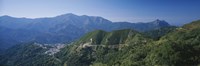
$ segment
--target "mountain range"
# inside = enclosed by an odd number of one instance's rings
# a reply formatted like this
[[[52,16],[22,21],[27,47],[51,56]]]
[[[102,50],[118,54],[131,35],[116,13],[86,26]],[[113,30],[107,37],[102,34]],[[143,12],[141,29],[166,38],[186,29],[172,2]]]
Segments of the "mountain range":
[[[141,32],[143,32],[158,29],[163,27],[167,27],[171,26],[166,21],[162,20],[158,20],[158,19],[154,21],[145,23],[139,22],[141,23],[122,22],[113,22],[103,18],[102,17],[94,16],[80,15],[82,16],[75,15],[71,13],[67,14],[65,14],[54,17],[40,18],[31,19],[29,18],[17,18],[9,16],[1,16],[0,19],[0,43],[1,43],[0,47],[1,49],[5,49],[10,47],[14,45],[29,42],[35,42],[45,44],[67,43],[69,43],[79,39],[82,36],[87,33],[95,30],[99,30],[110,31],[124,29],[132,29]]]

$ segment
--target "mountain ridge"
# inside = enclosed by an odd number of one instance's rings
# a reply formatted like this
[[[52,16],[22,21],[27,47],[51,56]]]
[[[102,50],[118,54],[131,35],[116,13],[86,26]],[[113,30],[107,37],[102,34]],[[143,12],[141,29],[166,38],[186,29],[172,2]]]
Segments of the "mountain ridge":
[[[158,24],[163,21],[156,21],[158,22],[154,24],[154,22],[150,23],[135,23],[113,22],[106,19],[102,17],[96,16],[91,16],[83,15],[79,16],[74,14],[62,14],[64,15],[54,16],[56,17],[38,18],[34,19],[24,18],[17,18],[8,16],[0,17],[0,27],[2,27],[2,31],[0,29],[1,35],[6,36],[8,37],[1,37],[0,39],[5,40],[5,39],[8,41],[0,41],[0,43],[5,43],[12,42],[12,40],[18,41],[16,42],[15,42],[7,44],[7,45],[13,45],[17,43],[26,42],[32,41],[40,43],[46,43],[50,44],[57,43],[69,43],[80,38],[82,36],[88,32],[95,30],[101,30],[110,31],[124,29],[133,29],[137,31],[142,31],[140,32],[147,31],[157,29],[163,27],[170,26],[172,25],[167,24],[161,25],[163,24]],[[6,29],[9,28],[9,30],[3,30],[4,29]],[[12,38],[8,38],[8,40],[5,38],[10,37]]]
[[[156,22],[154,23],[159,22],[163,22],[168,23],[164,20],[156,19],[154,21],[148,22],[137,22],[123,21],[111,21],[102,17],[98,16],[94,16],[82,15],[76,15],[72,13],[67,13],[65,14],[64,14],[52,17],[44,17],[34,18],[20,17],[14,17],[7,15],[0,16],[0,18],[12,18],[21,19],[19,18],[24,19],[44,19],[53,18],[57,18],[61,17],[64,18],[68,18],[72,16],[75,17],[90,17],[103,19],[108,21],[116,23],[119,22],[133,23],[152,23]]]

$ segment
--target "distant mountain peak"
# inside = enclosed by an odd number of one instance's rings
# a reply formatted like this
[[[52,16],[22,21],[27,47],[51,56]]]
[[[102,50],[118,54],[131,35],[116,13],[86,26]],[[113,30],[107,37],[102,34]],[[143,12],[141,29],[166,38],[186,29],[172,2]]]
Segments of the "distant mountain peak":
[[[152,23],[156,25],[163,26],[169,26],[170,24],[164,20],[157,19],[152,22]]]
[[[69,13],[66,13],[64,14],[61,15],[75,15],[77,14]]]
[[[153,21],[155,22],[167,22],[164,20],[157,19],[155,20]]]
[[[75,17],[79,16],[72,13],[66,13],[68,14],[64,14],[56,16],[57,17],[63,17],[61,18],[65,17],[63,18],[70,17]]]
[[[68,13],[66,14],[62,14],[65,15],[74,16],[78,16],[77,15],[72,13]]]

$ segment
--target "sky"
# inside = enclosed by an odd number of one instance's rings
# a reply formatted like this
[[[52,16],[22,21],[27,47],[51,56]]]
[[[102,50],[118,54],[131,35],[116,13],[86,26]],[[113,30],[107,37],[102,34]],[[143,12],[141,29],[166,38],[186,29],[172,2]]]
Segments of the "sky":
[[[71,13],[78,15],[79,15],[100,16],[109,20],[116,22],[124,21],[133,22],[149,22],[158,19],[164,20],[168,22],[173,25],[180,25],[185,24],[192,21],[200,19],[200,0],[0,0],[0,16],[7,15],[15,17],[37,18],[46,17],[52,17],[57,16],[62,14]]]

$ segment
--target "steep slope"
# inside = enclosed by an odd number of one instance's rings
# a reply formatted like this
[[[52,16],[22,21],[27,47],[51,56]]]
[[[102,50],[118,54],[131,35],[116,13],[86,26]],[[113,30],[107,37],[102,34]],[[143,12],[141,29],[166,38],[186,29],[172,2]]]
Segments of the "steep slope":
[[[170,26],[167,22],[160,20],[156,20],[152,22],[146,23],[139,23],[119,22],[112,22],[108,20],[101,17],[93,16],[89,16],[85,15],[79,16],[72,14],[64,14],[59,16],[46,18],[38,18],[34,19],[24,18],[17,18],[8,16],[4,16],[0,17],[0,33],[1,44],[7,45],[9,46],[3,46],[6,48],[19,43],[23,43],[32,41],[40,43],[46,43],[50,44],[61,43],[69,43],[76,40],[88,32],[95,30],[101,30],[108,31],[124,29],[133,29],[139,31],[146,31],[151,30],[158,29],[162,27]]]
[[[111,32],[106,32],[101,30],[97,30],[89,33],[84,36],[81,38],[80,39],[78,42],[81,43],[85,43],[89,42],[94,45],[112,45],[125,44],[133,40],[135,40],[137,39],[133,37],[137,37],[137,38],[139,42],[139,37],[140,39],[144,38],[144,36],[138,32],[130,29],[125,29],[123,30],[115,30]],[[141,39],[140,41],[142,41]]]

